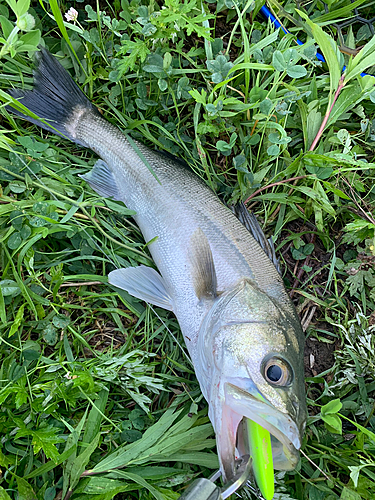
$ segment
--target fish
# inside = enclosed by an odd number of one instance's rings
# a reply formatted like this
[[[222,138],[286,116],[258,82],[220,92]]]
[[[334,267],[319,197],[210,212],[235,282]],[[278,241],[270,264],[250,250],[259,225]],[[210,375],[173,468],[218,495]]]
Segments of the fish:
[[[303,365],[304,336],[297,313],[285,289],[272,245],[268,242],[255,218],[241,204],[234,212],[187,166],[135,141],[136,148],[118,127],[106,120],[84,94],[68,72],[48,50],[41,48],[37,54],[33,88],[29,90],[13,89],[8,93],[41,119],[27,116],[18,109],[11,109],[14,113],[47,130],[92,150],[100,157],[90,172],[82,177],[99,195],[121,201],[135,213],[134,218],[143,235],[156,267],[141,266],[113,270],[108,274],[109,283],[150,304],[173,312],[178,320],[202,392],[208,404],[209,416],[215,432],[220,467],[224,480],[231,480],[236,474],[236,455],[244,456],[248,453],[243,423],[246,417],[271,433],[272,456],[275,469],[291,470],[297,465],[307,417]]]

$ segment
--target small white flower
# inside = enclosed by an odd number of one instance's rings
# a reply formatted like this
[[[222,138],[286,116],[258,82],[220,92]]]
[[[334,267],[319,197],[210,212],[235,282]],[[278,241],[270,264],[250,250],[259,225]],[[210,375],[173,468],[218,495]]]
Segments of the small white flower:
[[[24,13],[17,21],[17,25],[20,30],[23,31],[27,32],[32,30],[35,26],[35,19],[31,14],[27,13]]]
[[[70,9],[65,14],[65,18],[66,16],[67,21],[73,21],[73,22],[77,21],[78,17],[78,13],[77,10],[72,7],[70,7]]]

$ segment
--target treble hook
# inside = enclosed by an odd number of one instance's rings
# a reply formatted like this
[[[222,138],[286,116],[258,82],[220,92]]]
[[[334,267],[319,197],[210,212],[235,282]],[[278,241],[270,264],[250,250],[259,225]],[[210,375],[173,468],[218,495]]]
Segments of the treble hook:
[[[194,481],[179,498],[179,500],[224,500],[228,498],[246,483],[251,473],[251,467],[252,461],[248,455],[247,455],[240,458],[237,462],[237,468],[235,476],[222,487],[217,486],[214,482],[220,477],[221,473],[218,471],[208,479],[206,478],[199,478]]]

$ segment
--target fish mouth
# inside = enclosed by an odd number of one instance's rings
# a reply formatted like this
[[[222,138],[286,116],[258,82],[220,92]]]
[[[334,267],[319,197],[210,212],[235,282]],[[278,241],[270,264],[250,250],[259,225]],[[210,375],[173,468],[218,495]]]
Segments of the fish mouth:
[[[233,452],[236,447],[240,456],[249,455],[249,446],[241,424],[244,417],[252,420],[270,432],[274,468],[280,470],[291,470],[295,468],[299,460],[299,450],[301,446],[301,432],[296,423],[289,415],[278,410],[267,402],[255,388],[250,393],[226,381],[225,386],[225,409],[223,413],[222,430],[230,428],[226,437],[223,431],[219,437],[218,449],[219,457],[224,475],[228,479],[232,478],[235,468],[235,460]]]

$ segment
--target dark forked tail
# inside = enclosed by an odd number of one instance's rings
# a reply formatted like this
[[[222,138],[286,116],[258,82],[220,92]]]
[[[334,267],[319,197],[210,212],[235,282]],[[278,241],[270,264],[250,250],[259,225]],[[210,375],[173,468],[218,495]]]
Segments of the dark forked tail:
[[[31,118],[8,106],[8,110],[43,128],[56,134],[64,136],[81,145],[86,145],[75,137],[74,130],[74,123],[77,117],[77,113],[80,115],[87,112],[92,113],[99,114],[97,109],[93,106],[69,74],[62,66],[55,57],[50,54],[48,50],[42,48],[36,55],[36,67],[34,71],[34,88],[30,90],[13,89],[9,91],[10,95],[19,101],[32,112],[48,122],[51,126],[44,123],[39,120]]]

